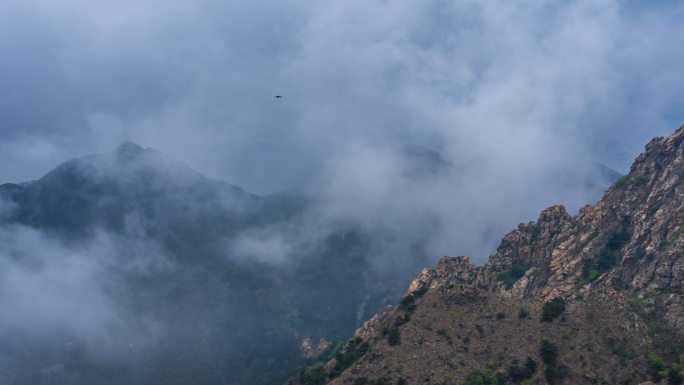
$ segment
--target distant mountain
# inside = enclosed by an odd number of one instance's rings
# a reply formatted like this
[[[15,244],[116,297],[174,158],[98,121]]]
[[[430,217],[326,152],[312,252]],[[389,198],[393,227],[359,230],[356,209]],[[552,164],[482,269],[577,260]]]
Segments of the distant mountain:
[[[79,264],[94,264],[98,273],[85,289],[100,293],[109,306],[126,314],[123,330],[106,330],[111,339],[106,347],[98,341],[83,341],[79,332],[66,328],[46,331],[41,339],[3,327],[0,314],[0,383],[19,384],[270,384],[285,380],[297,366],[307,364],[329,346],[351,334],[361,321],[400,296],[397,283],[414,275],[420,258],[382,270],[373,261],[388,240],[395,246],[397,235],[349,221],[321,217],[318,198],[293,193],[259,196],[222,181],[210,179],[158,151],[127,142],[110,153],[90,155],[66,162],[36,181],[0,185],[0,239],[17,239],[23,228],[37,232],[52,242],[41,250],[28,244],[7,251],[0,246],[0,264],[40,273],[40,266],[72,254],[81,255]],[[454,166],[433,150],[409,146],[399,152],[404,176],[419,183],[453,172]],[[419,256],[431,230],[423,228],[413,239],[402,239],[402,253]],[[562,177],[563,183],[592,183],[601,191],[612,182],[613,175],[586,181],[584,172]],[[55,293],[56,297],[73,294],[67,290]],[[69,323],[72,317],[67,310],[63,323]],[[42,305],[21,303],[21,309]],[[86,319],[77,324],[95,328]],[[30,242],[36,237],[32,232],[26,238]],[[51,247],[66,248],[61,254]]]
[[[507,234],[484,266],[476,267],[468,257],[443,257],[434,269],[425,269],[411,284],[400,304],[388,308],[368,320],[353,338],[328,353],[328,359],[300,371],[289,384],[484,384],[681,384],[684,376],[684,176],[684,125],[669,137],[653,139],[632,166],[629,174],[618,179],[597,203],[581,209],[577,216],[568,215],[563,206],[553,206],[543,211],[536,222],[520,224],[517,229]]]
[[[37,230],[77,251],[87,247],[97,250],[103,234],[115,244],[116,257],[103,266],[108,286],[94,288],[108,292],[112,302],[134,314],[137,323],[149,322],[162,331],[153,344],[130,352],[146,359],[135,362],[97,358],[85,353],[83,344],[66,331],[57,340],[31,341],[17,334],[4,335],[0,329],[0,383],[25,384],[163,384],[176,383],[245,384],[271,384],[305,361],[300,345],[307,338],[314,340],[342,338],[356,327],[360,307],[371,313],[389,293],[370,274],[370,240],[350,225],[313,223],[308,217],[309,199],[294,194],[263,196],[253,195],[225,182],[210,179],[157,151],[126,142],[111,153],[86,156],[64,163],[34,182],[0,185],[0,201],[4,202],[0,220],[7,229],[22,226]],[[265,261],[278,248],[287,248],[292,256],[286,265]],[[161,269],[136,268],[141,262],[159,253],[166,267]],[[119,333],[120,346],[111,349],[126,351],[131,340],[124,330]],[[29,261],[37,258],[28,247],[12,258]],[[316,237],[301,234],[318,224]],[[29,355],[22,353],[26,348],[36,353]],[[330,298],[337,298],[333,307]]]

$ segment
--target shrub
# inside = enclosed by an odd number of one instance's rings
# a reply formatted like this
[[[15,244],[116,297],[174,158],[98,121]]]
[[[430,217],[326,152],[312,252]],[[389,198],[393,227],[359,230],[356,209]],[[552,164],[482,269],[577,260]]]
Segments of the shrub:
[[[624,246],[629,240],[631,236],[627,231],[623,230],[613,234],[609,240],[606,246],[610,251],[614,251],[618,250]]]
[[[676,148],[677,147],[684,141],[684,135],[681,135],[674,139],[673,144]]]
[[[672,362],[671,369],[668,374],[668,385],[681,385],[684,380],[684,354],[681,354],[678,359],[678,361]]]
[[[505,318],[505,313],[501,312],[498,312],[496,315],[496,319],[499,320],[500,320]]]
[[[615,343],[614,343],[612,344],[611,345],[611,352],[616,355],[623,358],[630,359],[635,357],[635,353]]]
[[[540,346],[540,354],[544,363],[550,366],[555,365],[558,355],[558,350],[556,345],[551,342],[547,340],[543,340]]]
[[[306,369],[302,369],[299,374],[299,379],[301,384],[306,385],[319,385],[325,383],[326,377],[324,369],[321,363],[310,368]]]
[[[336,363],[331,372],[331,377],[335,377],[341,373],[364,355],[366,354],[369,349],[369,345],[360,338],[357,337],[348,341],[343,348],[337,351],[335,355],[335,359]]]
[[[635,185],[642,185],[648,182],[649,178],[647,174],[643,173],[638,173],[633,176],[632,181],[633,181]]]
[[[399,329],[395,328],[383,328],[382,333],[382,335],[386,335],[388,338],[388,342],[390,346],[396,346],[400,345],[400,334]]]
[[[648,356],[649,365],[651,374],[653,380],[657,382],[664,378],[668,375],[668,370],[663,358],[659,356],[654,353],[650,353]]]
[[[550,366],[546,368],[545,372],[545,376],[547,380],[550,384],[554,384],[558,382],[567,376],[569,371],[568,367],[564,365],[559,365],[557,366]]]
[[[668,374],[668,385],[682,385],[683,378],[682,374],[676,372],[671,370]]]
[[[535,372],[537,368],[537,363],[532,358],[528,356],[527,361],[524,367],[513,366],[509,367],[508,372],[510,379],[515,382],[519,382],[531,378]]]
[[[545,302],[542,309],[542,313],[541,322],[550,322],[557,318],[564,312],[565,308],[565,301],[562,297],[557,297],[549,301]]]
[[[501,383],[495,374],[491,370],[481,371],[476,370],[472,370],[467,372],[465,378],[465,385],[500,385]]]
[[[627,175],[626,175],[619,178],[618,179],[615,183],[615,186],[621,187],[626,185],[627,184],[629,180],[629,176]]]
[[[627,231],[623,230],[613,234],[609,239],[605,247],[600,250],[595,260],[584,259],[582,267],[582,275],[577,284],[581,286],[589,282],[593,282],[601,276],[601,274],[611,269],[618,261],[617,251],[621,249],[629,240],[631,236]]]
[[[593,282],[600,277],[601,273],[602,272],[598,269],[594,268],[590,268],[588,271],[587,275],[587,279],[589,282]]]
[[[408,311],[411,312],[415,309],[416,305],[415,304],[415,300],[413,296],[409,294],[403,297],[400,303],[401,307],[402,307]]]
[[[518,313],[518,317],[522,319],[527,317],[529,314],[529,312],[524,308],[520,308]]]
[[[511,268],[507,271],[497,273],[497,280],[503,282],[506,286],[508,288],[512,287],[514,283],[518,281],[522,277],[523,277],[525,273],[529,268],[529,266],[522,264],[513,264]]]
[[[437,334],[444,337],[451,343],[451,341],[453,337],[452,333],[448,330],[444,329],[439,329],[438,331],[437,329]]]

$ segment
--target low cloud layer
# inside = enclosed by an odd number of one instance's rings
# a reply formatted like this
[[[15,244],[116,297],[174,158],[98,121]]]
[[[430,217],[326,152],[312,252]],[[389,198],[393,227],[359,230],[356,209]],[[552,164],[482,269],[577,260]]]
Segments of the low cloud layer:
[[[179,2],[172,5],[154,0],[111,2],[29,0],[3,2],[0,9],[2,63],[0,67],[0,82],[6,91],[0,99],[3,131],[0,140],[0,178],[9,182],[36,178],[59,161],[85,153],[107,150],[127,139],[161,149],[211,175],[226,179],[259,193],[297,187],[346,164],[359,144],[383,151],[399,143],[421,144],[441,151],[450,158],[495,163],[526,171],[531,163],[573,161],[573,157],[594,157],[623,172],[647,138],[672,130],[683,119],[684,87],[679,65],[684,54],[677,44],[684,34],[680,21],[683,10],[676,2],[601,1],[543,2],[457,2],[335,1],[326,3],[281,1]]]
[[[7,91],[0,98],[3,131],[0,140],[0,179],[11,182],[36,178],[65,158],[110,149],[127,139],[157,148],[211,176],[224,179],[258,194],[297,189],[322,198],[322,216],[349,217],[358,222],[417,231],[408,222],[439,224],[430,247],[430,254],[469,253],[481,261],[504,230],[532,217],[547,204],[565,203],[573,210],[594,198],[581,184],[575,187],[559,178],[572,172],[581,179],[594,178],[591,162],[597,160],[623,172],[650,137],[669,132],[684,120],[684,80],[680,68],[684,53],[675,42],[684,38],[680,21],[684,10],[677,2],[602,1],[542,2],[455,2],[335,1],[326,3],[281,1],[181,2],[171,5],[157,1],[93,2],[3,1],[0,7],[1,48],[0,82]],[[406,145],[438,151],[451,168],[438,176],[423,178],[406,172]]]
[[[32,344],[52,342],[53,346],[83,349],[95,355],[124,351],[133,347],[137,349],[150,343],[159,331],[160,324],[127,307],[126,302],[131,295],[121,273],[141,273],[149,271],[150,265],[143,266],[145,261],[151,260],[149,244],[143,248],[134,245],[124,252],[125,239],[113,239],[102,234],[88,243],[69,246],[38,231],[19,226],[3,226],[0,230],[0,299],[4,305],[0,317],[0,330],[5,341],[23,337]],[[128,262],[126,256],[136,259],[135,263]],[[144,253],[136,255],[135,248]]]

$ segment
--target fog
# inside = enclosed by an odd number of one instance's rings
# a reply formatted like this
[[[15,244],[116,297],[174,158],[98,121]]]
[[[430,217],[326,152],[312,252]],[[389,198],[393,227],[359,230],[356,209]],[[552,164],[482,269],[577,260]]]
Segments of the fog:
[[[92,242],[74,247],[70,247],[37,231],[19,226],[5,226],[0,231],[0,300],[4,304],[0,316],[0,330],[5,341],[28,337],[29,345],[51,341],[59,346],[83,349],[96,356],[105,355],[110,359],[113,352],[119,355],[132,346],[142,347],[151,342],[159,331],[159,322],[142,317],[124,304],[124,298],[132,295],[127,290],[120,272],[125,271],[148,271],[154,265],[159,265],[148,253],[151,249],[148,244],[142,249],[137,244],[125,251],[123,239],[112,239],[108,236],[100,235]],[[124,256],[135,257],[135,262],[127,261]],[[145,254],[135,254],[134,249],[144,250]],[[7,364],[0,359],[0,367]]]
[[[482,265],[503,235],[519,223],[534,220],[547,205],[562,203],[572,212],[597,199],[610,180],[600,163],[623,173],[650,138],[671,132],[684,121],[684,48],[683,6],[677,2],[603,1],[450,1],[335,0],[323,3],[312,1],[159,1],[7,0],[0,3],[0,127],[0,183],[36,180],[65,160],[87,154],[108,152],[127,140],[159,151],[142,163],[120,164],[118,157],[96,158],[96,165],[84,170],[91,179],[123,181],[117,193],[132,199],[154,192],[150,201],[122,214],[112,229],[99,222],[78,242],[45,229],[13,224],[0,227],[0,300],[4,301],[0,332],[19,330],[34,338],[63,332],[87,346],[110,346],[114,352],[124,336],[145,345],[164,333],[166,320],[143,316],[130,305],[130,285],[121,277],[177,271],[180,257],[195,249],[227,263],[258,263],[277,272],[293,270],[309,256],[325,253],[323,244],[336,233],[343,242],[352,227],[374,241],[362,258],[387,281],[377,282],[397,290],[419,267],[432,264],[442,255],[469,255]],[[253,216],[248,205],[284,192],[300,198],[305,209],[244,227],[219,215]],[[0,201],[0,222],[11,216],[16,204]],[[226,181],[256,195],[237,195],[228,185],[212,190],[218,181]],[[104,200],[93,207],[117,214],[119,207]],[[172,221],[176,227],[155,227],[154,218]],[[192,184],[200,185],[210,190],[182,190]],[[365,298],[358,313],[367,311]],[[205,228],[219,222],[223,228]],[[158,171],[163,177],[147,179]]]

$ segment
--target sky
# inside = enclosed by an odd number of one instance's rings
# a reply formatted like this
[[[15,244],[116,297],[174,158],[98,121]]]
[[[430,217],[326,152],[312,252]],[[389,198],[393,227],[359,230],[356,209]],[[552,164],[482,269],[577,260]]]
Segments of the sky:
[[[649,138],[669,133],[684,122],[684,76],[680,70],[683,57],[682,3],[608,0],[556,2],[548,1],[348,1],[193,1],[127,0],[116,2],[75,0],[4,0],[0,8],[0,181],[16,182],[38,178],[61,161],[84,154],[109,150],[126,140],[157,148],[209,175],[232,182],[260,194],[301,187],[336,168],[346,168],[349,153],[363,145],[383,151],[407,144],[427,146],[454,160],[467,150],[469,156],[511,160],[523,152],[539,152],[539,156],[553,156],[557,149],[540,149],[544,145],[594,158],[624,173]]]
[[[591,162],[600,162],[622,173],[651,137],[668,134],[684,122],[684,48],[683,5],[677,2],[614,1],[447,1],[335,0],[322,3],[311,1],[160,1],[8,0],[0,3],[0,100],[0,181],[17,182],[36,179],[63,161],[84,154],[109,151],[126,140],[155,148],[211,177],[226,180],[258,195],[295,190],[318,197],[321,218],[347,219],[394,234],[409,234],[437,225],[428,254],[469,253],[481,262],[507,229],[534,218],[547,205],[562,203],[572,212],[598,198],[583,182],[597,178]],[[414,165],[426,160],[414,154],[431,152],[449,170],[434,174]]]

